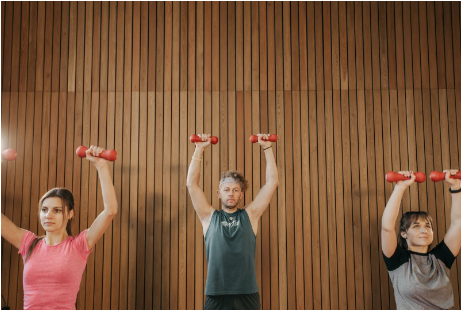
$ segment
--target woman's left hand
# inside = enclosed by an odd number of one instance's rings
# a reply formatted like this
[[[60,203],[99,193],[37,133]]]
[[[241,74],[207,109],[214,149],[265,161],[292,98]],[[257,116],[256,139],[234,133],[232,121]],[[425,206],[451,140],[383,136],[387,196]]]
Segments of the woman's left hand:
[[[99,164],[100,165],[107,162],[105,159],[99,157],[99,154],[103,152],[105,149],[101,147],[91,145],[89,149],[85,151],[86,155],[86,159],[93,163],[98,169]]]
[[[449,185],[452,190],[456,190],[461,189],[461,180],[452,178],[450,177],[456,175],[458,172],[458,170],[445,170],[443,171],[445,174],[445,180]]]

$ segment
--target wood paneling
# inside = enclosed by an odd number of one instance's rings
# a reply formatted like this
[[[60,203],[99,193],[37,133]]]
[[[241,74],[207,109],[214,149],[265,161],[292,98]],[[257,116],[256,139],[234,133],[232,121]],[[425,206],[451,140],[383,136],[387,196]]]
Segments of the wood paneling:
[[[461,116],[460,4],[447,2],[408,3],[220,2],[133,2],[2,2],[1,45],[2,83],[2,149],[16,148],[19,154],[15,162],[2,162],[1,211],[21,227],[43,235],[36,208],[39,198],[51,187],[64,186],[73,191],[77,208],[73,229],[74,235],[87,228],[104,208],[95,168],[75,156],[76,146],[93,144],[117,150],[119,157],[110,166],[120,211],[88,260],[76,306],[80,309],[203,309],[207,271],[202,229],[185,188],[187,172],[194,146],[187,141],[190,134],[204,132],[219,136],[219,144],[205,151],[201,183],[212,206],[220,205],[215,194],[219,173],[230,168],[243,172],[251,185],[244,198],[248,204],[265,183],[265,158],[258,145],[250,145],[248,135],[263,132],[278,133],[279,141],[273,145],[281,183],[259,225],[255,262],[263,309],[395,309],[392,285],[382,258],[380,243],[381,217],[393,187],[384,181],[385,171],[410,169],[426,172],[460,166]],[[443,238],[450,222],[451,197],[445,184],[428,182],[411,188],[404,196],[401,211],[428,210],[436,222],[434,244]],[[10,308],[23,308],[22,263],[13,246],[2,240],[2,294]],[[459,310],[461,293],[459,259],[452,268],[455,308]]]

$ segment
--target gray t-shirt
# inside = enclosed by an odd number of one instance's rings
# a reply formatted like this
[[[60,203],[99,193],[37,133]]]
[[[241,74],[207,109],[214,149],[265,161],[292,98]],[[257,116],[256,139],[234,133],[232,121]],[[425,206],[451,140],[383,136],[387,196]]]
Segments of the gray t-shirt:
[[[450,270],[455,258],[455,257],[443,241],[432,250],[425,254],[413,252],[402,248],[398,245],[392,257],[388,258],[383,254],[384,260],[393,284],[397,309],[401,310],[422,309],[436,309],[445,310],[454,308],[453,288],[450,279]]]

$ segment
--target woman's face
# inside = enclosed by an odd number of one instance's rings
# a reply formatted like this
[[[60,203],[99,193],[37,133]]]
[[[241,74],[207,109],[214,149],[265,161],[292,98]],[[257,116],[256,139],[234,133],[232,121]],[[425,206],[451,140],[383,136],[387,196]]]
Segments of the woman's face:
[[[65,215],[65,206],[63,206],[62,201],[60,197],[50,197],[43,201],[40,213],[40,218],[42,226],[46,232],[54,232],[62,230],[65,232],[68,220],[72,217],[74,211],[71,211]]]
[[[404,237],[407,241],[408,247],[412,246],[416,247],[421,246],[428,246],[432,243],[433,239],[433,230],[430,222],[420,218],[413,223],[411,225],[406,232],[401,232],[402,237]]]

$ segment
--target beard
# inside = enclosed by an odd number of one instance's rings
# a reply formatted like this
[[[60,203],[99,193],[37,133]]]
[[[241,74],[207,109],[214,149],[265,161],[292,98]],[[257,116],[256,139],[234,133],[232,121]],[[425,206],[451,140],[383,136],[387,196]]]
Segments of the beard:
[[[236,208],[240,201],[240,199],[236,200],[231,204],[222,203],[225,208],[227,209],[231,209]]]

